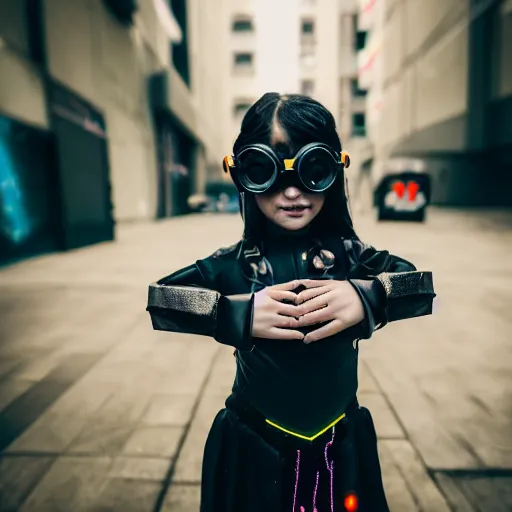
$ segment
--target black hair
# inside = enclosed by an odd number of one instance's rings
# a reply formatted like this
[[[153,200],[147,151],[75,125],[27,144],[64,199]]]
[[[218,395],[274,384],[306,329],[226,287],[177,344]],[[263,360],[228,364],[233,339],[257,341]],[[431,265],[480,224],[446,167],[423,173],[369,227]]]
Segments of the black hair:
[[[241,124],[241,131],[233,146],[234,155],[245,145],[256,143],[271,145],[272,131],[276,122],[284,132],[287,138],[286,148],[288,152],[287,158],[293,157],[300,148],[311,142],[321,142],[327,144],[337,152],[341,152],[341,143],[336,128],[336,124],[333,116],[324,106],[317,101],[307,96],[297,94],[283,95],[276,93],[266,93],[248,110]],[[279,149],[284,149],[281,143]]]
[[[241,130],[233,146],[233,155],[237,154],[244,145],[259,143],[272,146],[285,158],[293,158],[300,148],[312,142],[324,143],[340,154],[342,147],[333,115],[319,102],[307,96],[296,94],[282,95],[278,93],[266,93],[248,110],[241,124]],[[333,186],[327,191],[324,205],[320,213],[313,221],[316,233],[336,231],[343,237],[355,237],[345,196],[344,176],[339,176]],[[265,223],[265,218],[256,203],[252,194],[244,192],[241,198],[241,207],[244,217],[244,239],[250,239],[259,245],[262,235],[261,228]],[[277,124],[283,132],[285,143],[272,144],[273,130]],[[344,209],[340,208],[340,203],[344,204]]]

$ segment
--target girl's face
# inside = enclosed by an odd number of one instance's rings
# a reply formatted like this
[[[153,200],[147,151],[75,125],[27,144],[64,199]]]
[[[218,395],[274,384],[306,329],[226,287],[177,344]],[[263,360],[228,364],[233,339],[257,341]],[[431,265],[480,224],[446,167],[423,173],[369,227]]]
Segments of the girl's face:
[[[256,195],[255,199],[259,208],[266,217],[277,225],[288,230],[293,231],[299,230],[307,226],[316,217],[323,207],[325,196],[323,193],[307,193],[294,186],[287,186],[287,187],[277,191]]]

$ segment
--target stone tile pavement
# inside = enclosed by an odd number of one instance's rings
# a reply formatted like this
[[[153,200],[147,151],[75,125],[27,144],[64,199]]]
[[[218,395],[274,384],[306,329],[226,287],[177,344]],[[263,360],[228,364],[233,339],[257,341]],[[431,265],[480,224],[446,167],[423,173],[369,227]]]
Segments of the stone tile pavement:
[[[62,254],[45,255],[0,270],[0,511],[137,511],[198,512],[201,454],[211,421],[229,392],[235,368],[231,350],[205,338],[153,332],[145,308],[147,283],[237,240],[242,227],[238,216],[206,215],[175,219],[166,222],[120,227],[117,241]],[[377,428],[386,490],[392,512],[436,511],[499,512],[512,509],[512,347],[509,334],[512,324],[512,213],[493,211],[433,210],[426,224],[376,223],[367,216],[355,224],[363,240],[412,260],[421,269],[433,269],[438,297],[434,316],[389,325],[361,347],[360,401],[371,409]]]

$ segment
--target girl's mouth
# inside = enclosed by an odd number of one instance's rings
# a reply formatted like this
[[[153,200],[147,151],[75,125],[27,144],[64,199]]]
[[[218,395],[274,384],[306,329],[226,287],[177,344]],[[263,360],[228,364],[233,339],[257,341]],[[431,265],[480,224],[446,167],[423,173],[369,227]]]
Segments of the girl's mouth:
[[[286,215],[290,217],[301,217],[304,213],[310,209],[310,206],[300,205],[294,205],[292,206],[280,207],[280,208],[284,213]]]
[[[310,208],[309,206],[301,205],[296,205],[292,206],[280,207],[280,209],[281,209],[288,212],[301,212]]]

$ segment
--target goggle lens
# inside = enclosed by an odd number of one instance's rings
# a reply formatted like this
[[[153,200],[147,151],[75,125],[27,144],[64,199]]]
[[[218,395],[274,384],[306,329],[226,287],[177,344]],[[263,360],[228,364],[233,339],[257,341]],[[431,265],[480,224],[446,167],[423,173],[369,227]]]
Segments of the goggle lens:
[[[262,188],[274,179],[277,172],[276,166],[270,157],[263,152],[255,149],[250,149],[241,152],[237,159],[237,166],[239,169],[239,177],[243,185],[250,190],[256,188]]]
[[[323,192],[332,185],[336,178],[339,164],[329,150],[322,147],[315,147],[308,149],[297,157],[293,163],[293,169],[280,168],[276,160],[264,150],[257,147],[248,147],[240,152],[236,158],[236,179],[243,188],[250,192],[257,193],[265,192],[274,186],[283,187],[293,184],[309,192]]]
[[[312,191],[322,191],[326,189],[332,184],[336,177],[337,165],[331,154],[327,151],[321,148],[317,148],[309,151],[301,158],[298,170],[300,178],[306,188]]]

